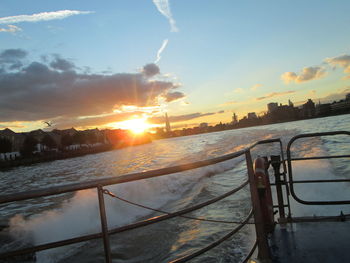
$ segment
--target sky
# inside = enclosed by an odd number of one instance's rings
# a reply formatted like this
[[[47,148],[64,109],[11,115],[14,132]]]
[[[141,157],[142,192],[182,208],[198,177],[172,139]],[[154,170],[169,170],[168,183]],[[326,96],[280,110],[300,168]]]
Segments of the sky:
[[[0,129],[9,128],[18,132],[47,128],[46,122],[59,129],[74,127],[79,129],[98,128],[119,128],[130,119],[143,119],[156,126],[164,123],[164,113],[168,114],[172,127],[190,127],[206,121],[211,124],[231,122],[234,112],[241,118],[249,112],[265,113],[269,102],[287,104],[289,99],[298,106],[309,98],[322,103],[342,99],[350,90],[350,1],[346,0],[303,0],[270,0],[125,0],[85,1],[2,0],[0,6]]]

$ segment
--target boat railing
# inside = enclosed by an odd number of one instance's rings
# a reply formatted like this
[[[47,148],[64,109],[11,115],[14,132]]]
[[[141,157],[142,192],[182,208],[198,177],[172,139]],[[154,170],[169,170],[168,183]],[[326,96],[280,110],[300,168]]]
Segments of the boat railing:
[[[102,238],[104,247],[105,259],[106,262],[112,262],[109,236],[114,234],[156,223],[168,219],[180,216],[195,220],[204,220],[202,219],[185,216],[186,214],[216,202],[234,194],[249,184],[250,188],[253,210],[247,215],[245,219],[239,222],[224,222],[227,223],[233,223],[237,225],[234,229],[218,240],[199,250],[172,261],[173,262],[185,262],[215,247],[235,234],[244,226],[252,223],[248,220],[254,216],[254,221],[257,239],[252,248],[246,257],[242,262],[246,262],[258,246],[259,250],[259,258],[269,258],[268,246],[266,237],[267,233],[264,229],[263,217],[259,201],[259,195],[254,174],[253,160],[250,151],[258,145],[273,143],[279,143],[282,159],[284,161],[282,143],[280,139],[271,139],[259,141],[242,150],[222,156],[206,160],[154,170],[130,174],[71,184],[30,191],[16,193],[0,196],[0,205],[12,202],[21,201],[36,198],[61,194],[88,189],[97,189],[101,226],[101,231],[97,233],[85,235],[63,240],[33,246],[0,253],[0,259],[4,259],[49,249]],[[244,155],[247,167],[248,179],[239,186],[226,193],[207,201],[179,211],[169,213],[162,211],[164,214],[124,226],[110,229],[108,227],[105,204],[104,195],[108,194],[112,196],[114,195],[103,187],[106,186],[141,180],[185,171],[219,163],[236,158]],[[207,221],[216,221],[208,219]]]
[[[289,184],[290,192],[293,198],[298,202],[302,204],[309,205],[337,205],[350,204],[350,200],[343,200],[331,201],[327,200],[321,201],[310,201],[304,200],[297,196],[294,185],[297,184],[303,184],[330,183],[335,183],[350,182],[350,179],[321,179],[295,180],[293,177],[293,168],[292,163],[296,161],[321,160],[319,159],[330,159],[349,158],[350,155],[319,156],[299,157],[292,157],[291,149],[294,142],[300,139],[305,138],[321,137],[325,136],[346,135],[350,135],[350,132],[346,131],[336,131],[332,132],[314,133],[305,134],[301,134],[293,137],[289,142],[287,146],[287,159],[289,180]]]

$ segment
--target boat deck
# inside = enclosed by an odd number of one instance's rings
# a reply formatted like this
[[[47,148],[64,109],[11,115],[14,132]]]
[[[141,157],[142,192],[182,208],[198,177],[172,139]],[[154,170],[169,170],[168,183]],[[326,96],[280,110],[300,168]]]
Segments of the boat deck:
[[[279,225],[276,226],[275,230],[270,239],[271,243],[270,244],[273,256],[273,262],[279,263],[300,262],[316,263],[341,262],[350,262],[349,243],[350,245],[350,221],[337,222],[308,222],[288,223],[286,228],[284,229]]]

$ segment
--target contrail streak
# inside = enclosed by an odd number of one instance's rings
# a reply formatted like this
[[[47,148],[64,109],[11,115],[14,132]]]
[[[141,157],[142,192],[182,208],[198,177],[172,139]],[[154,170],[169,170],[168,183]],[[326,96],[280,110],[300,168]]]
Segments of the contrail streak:
[[[73,15],[90,14],[94,12],[88,11],[67,10],[61,10],[59,11],[38,13],[30,15],[21,15],[5,17],[0,18],[0,24],[11,24],[25,22],[36,22],[54,20],[59,19],[63,19]]]
[[[160,48],[157,53],[157,58],[155,62],[154,62],[155,64],[159,62],[161,58],[161,54],[164,50],[166,47],[168,43],[168,39],[165,39],[162,44]]]
[[[176,26],[176,22],[173,18],[171,12],[169,2],[168,0],[153,0],[153,2],[156,6],[159,12],[167,18],[169,22],[171,27],[171,31],[174,32],[178,32],[178,28]]]

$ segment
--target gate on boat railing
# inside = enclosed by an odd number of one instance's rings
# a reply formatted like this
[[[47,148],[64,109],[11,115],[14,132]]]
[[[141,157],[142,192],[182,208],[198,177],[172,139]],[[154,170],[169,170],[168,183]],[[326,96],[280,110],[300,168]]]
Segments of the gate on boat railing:
[[[296,195],[294,188],[294,184],[302,184],[309,183],[307,184],[313,183],[311,184],[320,183],[333,183],[350,182],[350,179],[331,179],[323,180],[325,179],[299,180],[294,180],[293,175],[292,162],[297,161],[317,160],[324,159],[330,159],[349,158],[350,155],[321,156],[317,156],[298,158],[293,158],[291,152],[291,148],[294,142],[300,139],[305,138],[309,138],[326,136],[343,135],[350,135],[350,132],[346,131],[337,131],[333,132],[314,133],[297,135],[290,140],[287,146],[287,159],[289,179],[289,184],[290,192],[293,198],[298,202],[307,205],[335,205],[350,204],[350,200],[332,201],[327,200],[323,201],[309,201],[303,200]]]
[[[82,190],[96,188],[98,195],[101,224],[101,232],[43,244],[1,253],[0,260],[44,250],[102,238],[103,242],[106,262],[112,262],[109,240],[109,236],[114,234],[156,223],[168,219],[176,217],[182,217],[197,220],[238,224],[233,230],[218,240],[195,252],[174,260],[171,262],[185,262],[204,253],[209,250],[215,247],[239,231],[244,226],[248,224],[253,215],[256,223],[257,240],[243,262],[247,262],[255,250],[258,245],[260,255],[264,256],[268,248],[265,235],[263,230],[262,219],[258,202],[254,199],[258,198],[258,191],[255,185],[254,171],[251,150],[258,145],[272,143],[279,143],[282,156],[283,156],[282,143],[280,139],[272,139],[257,142],[250,146],[240,151],[211,159],[165,168],[143,172],[128,174],[117,177],[100,179],[91,181],[66,185],[43,189],[17,193],[0,196],[0,204],[26,200],[36,198],[55,195]],[[102,187],[106,186],[118,184],[155,177],[161,176],[193,169],[215,164],[236,158],[241,156],[245,156],[248,175],[248,179],[239,186],[226,193],[208,201],[193,206],[182,210],[170,213],[154,209],[154,210],[165,214],[124,226],[111,229],[108,228],[104,198],[104,194],[108,194],[121,200],[123,199],[114,195]],[[250,183],[250,188],[254,213],[251,211],[242,222],[225,222],[213,219],[196,218],[184,215],[186,214],[216,202],[236,193]],[[137,204],[133,204],[146,208],[151,209]]]
[[[276,186],[277,202],[276,206],[272,204],[272,208],[278,208],[279,215],[282,221],[286,219],[284,208],[288,208],[288,218],[290,218],[290,214],[289,192],[299,202],[307,204],[311,201],[304,201],[298,198],[294,191],[293,185],[299,183],[306,183],[341,182],[350,181],[345,179],[337,180],[294,180],[292,173],[292,161],[329,158],[325,157],[291,158],[290,148],[293,142],[300,138],[306,137],[323,136],[343,134],[350,135],[350,132],[332,132],[330,133],[321,133],[301,135],[292,138],[287,147],[287,159],[289,175],[289,179],[287,182],[287,171],[285,159],[283,153],[282,143],[280,139],[273,139],[260,141],[240,151],[211,159],[165,168],[143,172],[124,175],[117,177],[101,179],[37,190],[0,196],[0,204],[60,194],[82,190],[96,188],[99,202],[99,208],[101,223],[101,232],[29,247],[6,252],[0,254],[0,260],[16,256],[87,241],[102,238],[104,247],[105,258],[106,262],[112,262],[109,238],[109,236],[115,234],[156,223],[168,219],[176,217],[181,217],[189,219],[221,223],[229,223],[237,225],[234,229],[216,241],[199,250],[172,261],[173,262],[185,262],[204,253],[209,250],[217,246],[235,234],[244,226],[251,223],[249,220],[254,216],[254,222],[256,233],[256,240],[252,248],[246,257],[242,262],[247,262],[258,246],[258,258],[262,259],[266,259],[270,258],[267,237],[266,225],[264,221],[266,217],[266,212],[262,206],[261,201],[261,190],[254,170],[251,150],[258,145],[274,143],[279,143],[280,152],[280,156],[271,156],[271,164],[275,172],[275,182],[270,185]],[[103,187],[118,184],[176,173],[215,164],[236,158],[244,155],[246,163],[248,179],[239,186],[226,193],[205,202],[171,213],[137,204],[131,202],[113,194]],[[236,193],[249,184],[252,202],[252,210],[243,221],[239,222],[222,221],[213,219],[196,218],[184,215],[214,203]],[[111,229],[108,228],[104,199],[104,194],[106,194],[133,205],[162,213],[163,215],[157,216],[124,226]],[[349,204],[350,201],[335,201],[337,202],[322,201],[317,204]],[[339,158],[350,157],[350,155],[344,155],[340,156],[331,156],[330,158]],[[281,164],[283,169],[281,174],[279,171]],[[285,204],[283,195],[287,199]],[[285,187],[284,194],[282,188]]]

